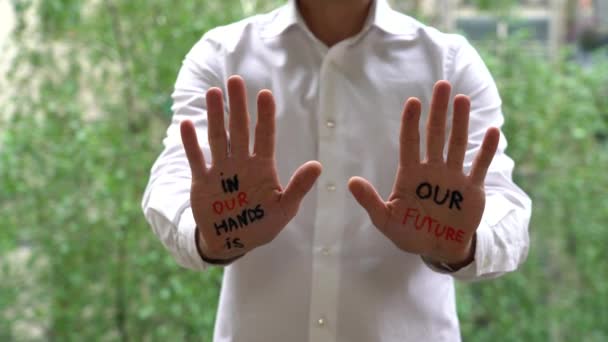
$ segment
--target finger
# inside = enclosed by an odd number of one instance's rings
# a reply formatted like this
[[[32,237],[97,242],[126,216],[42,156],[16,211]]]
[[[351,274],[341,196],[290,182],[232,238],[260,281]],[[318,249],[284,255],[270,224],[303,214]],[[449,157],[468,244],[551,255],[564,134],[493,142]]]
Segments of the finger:
[[[447,164],[448,168],[459,170],[462,170],[465,155],[468,144],[468,130],[470,107],[470,101],[468,97],[463,95],[458,95],[454,101],[454,108],[453,117],[448,149]]]
[[[469,176],[473,183],[479,185],[483,185],[489,167],[496,152],[500,138],[500,130],[497,128],[490,128],[486,133],[481,147],[473,163],[470,175]]]
[[[180,128],[181,138],[191,170],[193,179],[195,178],[204,176],[206,172],[206,169],[204,156],[198,142],[195,126],[191,121],[187,120],[181,123]]]
[[[445,135],[446,119],[450,96],[451,87],[448,81],[440,81],[435,84],[430,111],[426,129],[427,131],[426,141],[427,145],[427,154],[426,158],[427,162],[432,163],[443,162],[443,152],[445,141]]]
[[[275,142],[275,113],[276,109],[274,99],[272,93],[268,90],[262,90],[258,95],[258,114],[255,134],[254,151],[254,155],[266,158],[271,158],[274,156]]]
[[[419,122],[421,111],[421,102],[416,98],[410,98],[406,103],[403,114],[402,119],[400,138],[400,162],[401,166],[415,165],[420,163],[420,145]]]
[[[315,161],[310,161],[301,166],[296,170],[284,191],[281,198],[281,206],[285,214],[291,217],[295,216],[296,213],[303,198],[310,190],[321,173],[322,172],[322,168],[321,164]]]
[[[212,156],[212,160],[214,164],[226,158],[227,156],[227,137],[224,120],[224,104],[222,91],[218,88],[212,88],[207,91],[206,97],[208,125],[208,136],[209,144]]]
[[[373,224],[380,229],[384,229],[388,220],[388,210],[384,201],[372,185],[365,179],[358,177],[354,177],[349,180],[348,185],[349,189],[357,201],[367,212]]]
[[[247,97],[244,80],[239,76],[231,76],[228,81],[228,88],[230,112],[229,119],[230,141],[230,154],[237,158],[244,158],[249,156],[249,115],[247,111]]]

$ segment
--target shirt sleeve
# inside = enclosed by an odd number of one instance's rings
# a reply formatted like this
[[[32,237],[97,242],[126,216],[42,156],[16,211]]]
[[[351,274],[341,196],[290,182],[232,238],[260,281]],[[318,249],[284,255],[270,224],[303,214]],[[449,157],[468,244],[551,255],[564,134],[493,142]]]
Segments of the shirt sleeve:
[[[492,278],[517,269],[527,258],[529,247],[529,237],[528,228],[531,215],[531,200],[512,180],[514,161],[505,153],[507,141],[502,131],[498,148],[485,180],[486,203],[481,222],[476,232],[476,248],[474,260],[471,264],[451,274],[458,279],[468,281]],[[448,56],[446,71],[453,86],[454,94],[462,93],[471,98],[471,108],[469,130],[469,139],[464,166],[464,172],[470,172],[473,161],[480,148],[487,129],[491,127],[501,128],[504,120],[501,108],[502,104],[495,82],[485,64],[477,52],[464,38],[460,37],[459,43]]]
[[[222,85],[221,64],[223,53],[220,44],[203,37],[186,56],[178,75],[173,94],[172,119],[163,142],[164,148],[151,169],[150,178],[143,197],[142,206],[143,212],[153,231],[178,264],[187,268],[201,271],[210,266],[202,260],[198,252],[195,239],[196,226],[190,205],[191,172],[181,140],[180,123],[184,120],[191,120],[195,125],[200,145],[207,161],[211,160],[207,136],[207,121],[205,95],[208,88]]]

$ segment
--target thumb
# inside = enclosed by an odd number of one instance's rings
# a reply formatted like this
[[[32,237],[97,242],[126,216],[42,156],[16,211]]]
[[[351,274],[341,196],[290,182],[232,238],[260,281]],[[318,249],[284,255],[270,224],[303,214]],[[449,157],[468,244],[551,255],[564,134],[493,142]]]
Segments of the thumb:
[[[385,203],[374,187],[366,180],[360,177],[353,177],[349,180],[348,185],[349,189],[357,201],[368,213],[373,224],[380,229],[384,228],[388,219],[388,212]]]
[[[292,217],[296,214],[300,204],[303,198],[310,190],[321,173],[322,171],[322,167],[320,163],[315,161],[309,161],[297,169],[290,180],[285,189],[280,200],[283,211],[287,216]]]

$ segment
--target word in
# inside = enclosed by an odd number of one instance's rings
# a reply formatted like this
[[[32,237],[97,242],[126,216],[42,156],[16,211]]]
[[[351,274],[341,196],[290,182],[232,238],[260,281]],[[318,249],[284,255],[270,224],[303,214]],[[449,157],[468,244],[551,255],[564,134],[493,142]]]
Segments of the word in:
[[[239,184],[238,175],[235,174],[232,178],[223,179],[221,180],[222,188],[225,193],[231,193],[239,191]],[[220,176],[223,177],[223,173],[221,173]]]
[[[216,234],[219,236],[223,233],[228,233],[245,227],[263,218],[265,214],[264,210],[260,207],[262,206],[258,204],[254,209],[245,209],[239,214],[234,217],[229,217],[221,221],[221,223],[213,223],[216,230]]]
[[[245,247],[241,241],[240,238],[236,238],[230,239],[232,238],[226,238],[225,248],[229,250],[233,248],[237,248],[241,249],[245,248]]]
[[[426,230],[428,234],[434,234],[439,239],[443,238],[447,241],[455,241],[463,244],[463,242],[465,231],[446,225],[444,225],[435,219],[427,215],[421,218],[418,210],[414,208],[408,208],[406,212],[402,223],[406,225],[410,218],[414,218],[414,225],[416,230]]]
[[[231,211],[238,207],[239,208],[243,207],[244,205],[248,204],[247,198],[247,194],[244,192],[240,192],[237,196],[227,200],[219,201],[215,201],[212,205],[212,209],[217,215],[221,215],[225,211]]]
[[[433,195],[433,200],[436,204],[441,205],[445,204],[451,193],[449,208],[451,209],[455,206],[459,210],[461,210],[460,203],[464,200],[463,196],[460,192],[456,190],[452,191],[448,188],[442,199],[437,199],[441,189],[437,184],[434,188],[430,183],[424,182],[419,185],[416,190],[416,193],[419,198],[424,200],[428,199]]]

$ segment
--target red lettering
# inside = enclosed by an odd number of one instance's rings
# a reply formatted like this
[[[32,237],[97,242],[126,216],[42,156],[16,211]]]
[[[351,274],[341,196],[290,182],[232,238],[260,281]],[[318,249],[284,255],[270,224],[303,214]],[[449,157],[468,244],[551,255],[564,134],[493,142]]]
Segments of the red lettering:
[[[223,211],[223,206],[221,202],[219,201],[215,201],[212,206],[214,211],[217,215],[220,215]]]
[[[232,211],[238,208],[240,208],[248,204],[248,200],[246,192],[240,192],[237,196],[221,201],[216,201],[212,204],[212,208],[216,215],[221,215],[225,211]]]
[[[463,241],[464,235],[464,231],[462,230],[458,230],[456,234],[456,241],[457,241],[461,243],[465,241]]]
[[[433,219],[429,216],[425,216],[423,222],[423,227],[426,222],[428,227],[427,230],[430,233],[432,230],[432,224]]]
[[[435,227],[436,230],[439,226],[441,226],[441,223],[438,221],[434,219],[432,219],[432,223]],[[428,232],[431,233],[432,229],[431,231]]]
[[[226,207],[228,211],[233,210],[236,206],[236,200],[237,199],[233,198],[229,201],[224,200],[225,207]]]
[[[407,222],[409,217],[413,217],[415,216],[410,216],[410,211],[417,212],[419,211],[417,209],[409,208],[408,208],[404,217],[403,222],[404,226]],[[416,216],[418,216],[417,214]]]
[[[418,209],[412,208],[408,208],[403,218],[402,224],[408,224],[411,217],[415,228],[417,231],[426,230],[428,234],[434,235],[439,239],[444,239],[447,241],[456,241],[462,243],[464,240],[465,232],[450,226],[444,225],[439,221],[428,215],[423,216],[421,217]],[[239,197],[239,204],[242,197],[246,201],[246,194],[240,192]]]
[[[447,230],[446,236],[446,240],[455,240],[455,231],[452,227],[448,227]]]
[[[424,225],[424,218],[422,219],[421,220],[420,226],[418,223],[420,216],[418,216],[420,215],[416,216],[416,223],[415,221],[416,230],[420,230],[423,229]]]
[[[437,229],[441,224],[436,220],[432,218],[431,219],[432,222],[429,225],[429,234],[431,234],[433,233],[433,229]]]
[[[446,230],[446,226],[443,226],[443,228],[439,233],[439,227],[441,227],[441,224],[437,224],[435,227],[435,233],[436,237],[440,237],[444,234]]]
[[[248,204],[247,198],[247,194],[244,192],[240,192],[238,195],[238,201],[239,207],[241,207],[246,204]]]

